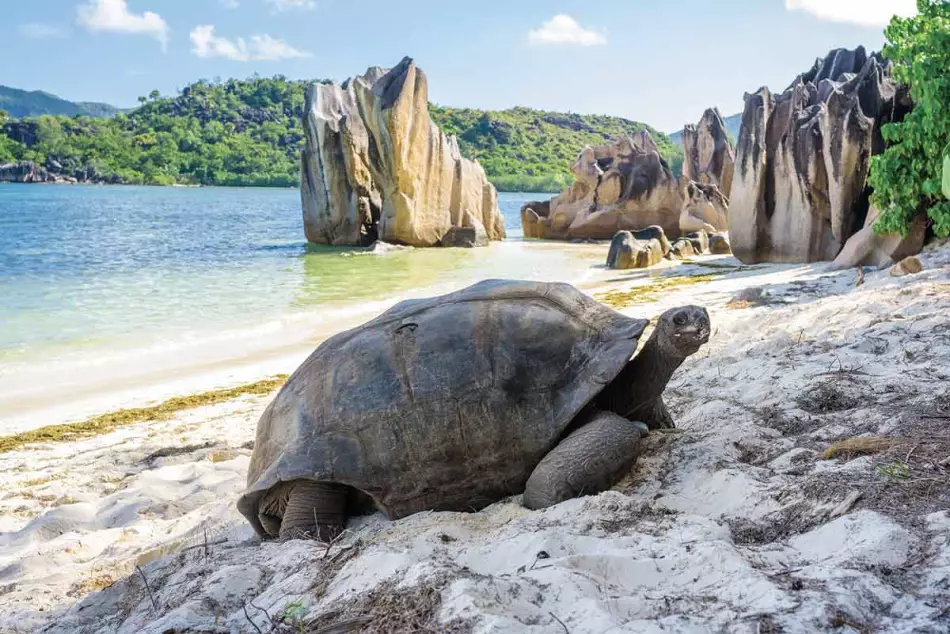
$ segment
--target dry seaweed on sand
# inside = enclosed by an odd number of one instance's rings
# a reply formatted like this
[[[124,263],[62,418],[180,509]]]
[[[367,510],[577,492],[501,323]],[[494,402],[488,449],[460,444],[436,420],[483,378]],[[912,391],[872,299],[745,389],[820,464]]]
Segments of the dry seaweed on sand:
[[[47,426],[0,438],[0,453],[9,452],[30,444],[50,442],[66,442],[110,433],[120,427],[151,420],[166,420],[181,411],[224,402],[244,395],[266,395],[282,386],[288,375],[278,375],[254,383],[192,395],[174,397],[154,406],[119,410],[96,416],[81,422]]]
[[[836,442],[827,448],[823,454],[824,459],[829,460],[842,455],[868,455],[880,453],[889,449],[899,439],[881,437],[867,436],[850,438]]]
[[[680,276],[666,276],[652,280],[651,283],[637,286],[625,291],[607,291],[595,294],[594,298],[602,303],[615,309],[622,309],[633,305],[649,303],[660,300],[665,292],[678,288],[711,281],[722,277],[723,273],[708,273],[707,274]]]
[[[812,498],[831,499],[843,498],[850,491],[861,492],[860,507],[885,513],[901,522],[918,522],[927,514],[946,509],[950,504],[950,435],[943,420],[928,418],[922,414],[900,425],[900,436],[886,437],[861,437],[845,439],[834,444],[825,452],[824,458],[849,459],[864,456],[869,462],[869,470],[849,471],[817,474],[807,479],[802,488],[804,494]]]

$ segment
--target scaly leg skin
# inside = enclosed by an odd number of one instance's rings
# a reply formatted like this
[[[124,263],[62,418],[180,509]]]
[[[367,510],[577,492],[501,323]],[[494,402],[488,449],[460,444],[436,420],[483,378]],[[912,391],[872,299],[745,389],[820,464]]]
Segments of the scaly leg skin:
[[[676,425],[661,396],[657,401],[653,411],[652,420],[645,421],[650,429],[675,429]]]
[[[336,484],[301,480],[296,482],[289,496],[280,526],[279,539],[282,542],[295,539],[314,539],[328,544],[344,530],[346,522],[347,487]]]
[[[636,462],[640,440],[650,432],[647,425],[640,422],[632,422],[616,414],[608,412],[598,412],[588,422],[566,437],[546,455],[533,471],[526,485],[523,501],[525,507],[536,510],[546,508],[572,498],[599,493],[610,488],[626,474]]]

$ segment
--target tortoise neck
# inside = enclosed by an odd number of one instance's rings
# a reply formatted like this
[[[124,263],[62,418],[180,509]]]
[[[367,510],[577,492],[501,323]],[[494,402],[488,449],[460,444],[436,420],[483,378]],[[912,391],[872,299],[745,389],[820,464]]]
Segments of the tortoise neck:
[[[664,351],[659,339],[659,333],[655,330],[640,352],[630,361],[602,393],[601,408],[618,414],[630,420],[640,420],[645,421],[653,417],[654,408],[673,374],[682,363],[684,359]]]

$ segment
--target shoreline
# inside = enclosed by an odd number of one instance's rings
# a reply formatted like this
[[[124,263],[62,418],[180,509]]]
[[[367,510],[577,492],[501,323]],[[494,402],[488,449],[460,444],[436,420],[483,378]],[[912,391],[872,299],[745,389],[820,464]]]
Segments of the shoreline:
[[[101,414],[81,422],[44,426],[24,432],[7,436],[0,436],[0,454],[43,443],[70,442],[108,434],[122,427],[145,422],[166,420],[179,413],[236,399],[248,395],[268,395],[281,388],[289,375],[276,375],[256,382],[217,390],[173,397],[157,405],[147,407],[117,410]]]
[[[262,185],[240,185],[173,183],[169,184],[149,183],[115,183],[77,180],[72,182],[60,176],[60,180],[46,181],[26,181],[0,180],[0,185],[57,185],[109,187],[141,187],[197,189],[208,188],[254,189],[277,190],[300,190],[299,184],[295,186],[276,185],[272,186]],[[560,192],[554,192],[517,189],[501,189],[489,180],[495,188],[497,193],[518,194],[535,194],[552,198],[558,196]]]
[[[513,613],[536,619],[540,634],[554,612],[577,633],[644,624],[669,613],[718,630],[769,614],[785,623],[816,623],[826,609],[893,619],[900,617],[850,599],[873,584],[886,606],[912,595],[918,625],[935,619],[931,578],[950,573],[950,550],[930,560],[916,557],[918,550],[947,544],[950,526],[941,486],[912,498],[912,516],[888,512],[918,480],[946,475],[927,467],[950,449],[925,415],[950,407],[946,371],[950,249],[922,253],[923,273],[898,279],[874,270],[856,288],[854,271],[831,271],[824,264],[740,266],[732,257],[716,256],[655,271],[613,271],[584,283],[585,291],[632,317],[653,317],[674,305],[699,304],[708,308],[714,329],[710,343],[675,374],[665,395],[681,433],[651,435],[638,465],[614,490],[531,513],[512,497],[477,513],[422,513],[393,522],[378,514],[352,520],[347,535],[331,548],[305,541],[260,544],[233,504],[244,488],[258,420],[273,392],[245,394],[77,439],[21,446],[0,454],[0,536],[0,629],[59,633],[187,630],[218,622],[239,630],[248,626],[242,607],[248,599],[274,615],[298,600],[313,618],[391,591],[387,583],[412,593],[413,584],[441,578],[442,619],[473,618],[505,630],[518,629]],[[869,455],[823,455],[845,440],[868,435],[883,438]],[[888,590],[887,569],[900,568],[914,591]],[[733,305],[732,299],[751,286],[769,290],[760,302]],[[634,605],[620,614],[599,588],[605,583]],[[538,583],[554,584],[566,594],[532,603]],[[656,586],[674,587],[687,603],[670,605],[656,595]],[[887,484],[898,460],[911,476]],[[156,614],[141,579],[144,575],[163,610]],[[815,585],[806,593],[788,587],[785,578]],[[742,600],[753,602],[741,615],[731,611]],[[498,583],[518,589],[498,594]],[[837,388],[833,400],[819,388]],[[532,568],[542,550],[550,556]]]
[[[292,373],[323,340],[339,332],[363,324],[404,299],[440,295],[468,285],[481,268],[472,271],[448,275],[431,285],[397,290],[385,296],[354,303],[299,308],[220,331],[209,331],[194,339],[180,340],[170,335],[117,349],[101,343],[92,348],[55,352],[48,361],[44,352],[33,353],[27,358],[9,358],[0,371],[0,437],[48,425],[75,422],[113,410],[147,406],[175,396],[193,394],[255,382],[267,376]],[[549,256],[562,253],[577,260],[564,280],[586,291],[604,283],[618,273],[593,264],[606,256],[606,245],[514,240],[490,245],[477,255],[492,260],[490,250],[512,248]],[[549,278],[553,275],[542,270],[531,270],[521,276],[510,273],[505,277]],[[391,254],[366,254],[358,257],[386,258]],[[653,270],[649,275],[663,274],[669,266]]]
[[[274,328],[262,327],[256,338],[201,339],[184,351],[194,358],[185,364],[177,362],[184,353],[178,349],[150,352],[146,363],[137,361],[146,351],[132,348],[120,354],[131,367],[111,371],[107,368],[114,359],[90,361],[84,372],[76,372],[76,365],[59,370],[60,380],[51,385],[39,385],[34,381],[47,371],[45,367],[31,368],[32,374],[24,374],[16,368],[7,375],[7,387],[0,402],[0,438],[11,436],[54,425],[81,424],[88,419],[127,409],[150,407],[168,399],[198,395],[206,392],[229,389],[258,382],[272,376],[289,375],[325,340],[340,332],[366,323],[400,301],[414,297],[429,297],[457,290],[453,285],[446,285],[435,292],[411,293],[379,300],[331,319],[310,320],[321,312],[317,309],[283,317]],[[649,306],[666,290],[710,281],[739,268],[738,264],[713,264],[720,260],[732,261],[731,256],[703,256],[687,262],[665,262],[651,269],[619,271],[599,267],[577,268],[577,277],[568,282],[592,297],[608,293],[621,282],[635,282],[634,289],[643,289],[646,301],[638,302],[643,307]],[[579,246],[544,240],[534,246],[549,249]],[[598,297],[600,301],[617,310],[624,309],[609,297]],[[582,249],[607,248],[602,244],[583,244]],[[21,387],[19,392],[9,386],[15,379]],[[241,341],[241,347],[232,348],[236,339]],[[68,380],[64,374],[76,375]]]

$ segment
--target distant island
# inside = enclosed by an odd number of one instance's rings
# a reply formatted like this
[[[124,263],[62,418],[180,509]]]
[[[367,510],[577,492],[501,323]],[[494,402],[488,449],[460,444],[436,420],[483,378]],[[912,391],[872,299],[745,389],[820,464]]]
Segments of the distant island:
[[[72,102],[43,91],[27,91],[0,85],[0,110],[4,110],[11,116],[17,118],[53,115],[107,117],[122,111],[121,109],[104,103],[90,102]]]
[[[198,81],[182,89],[176,97],[163,97],[156,91],[139,99],[139,107],[126,111],[103,104],[73,103],[46,93],[0,87],[0,181],[4,165],[15,174],[14,164],[28,162],[40,173],[81,182],[164,185],[183,184],[199,185],[296,187],[299,183],[299,161],[304,142],[302,122],[306,86],[313,82],[276,77],[216,82]],[[464,156],[479,160],[493,184],[501,191],[556,192],[574,182],[569,168],[584,145],[602,145],[621,135],[647,131],[677,176],[683,160],[682,148],[666,135],[645,124],[618,117],[541,111],[522,107],[493,111],[430,105],[431,117],[444,131],[457,136]]]

